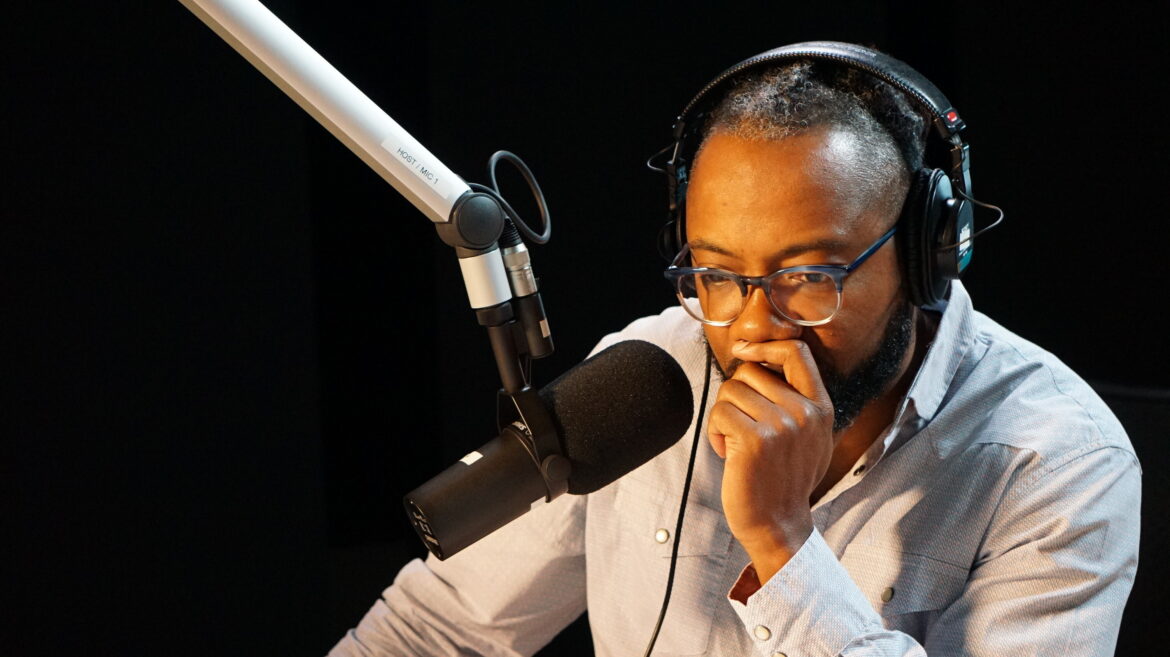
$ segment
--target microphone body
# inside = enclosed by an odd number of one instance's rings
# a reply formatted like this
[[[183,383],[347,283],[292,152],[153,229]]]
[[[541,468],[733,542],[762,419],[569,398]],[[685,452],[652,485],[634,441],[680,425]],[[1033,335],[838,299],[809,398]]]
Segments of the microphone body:
[[[404,501],[409,518],[426,547],[440,559],[445,559],[490,533],[521,516],[546,496],[546,487],[521,439],[515,432],[523,430],[514,424],[505,428],[501,434],[407,495]]]
[[[551,417],[562,452],[536,461],[528,426],[521,420],[508,425],[495,438],[405,496],[404,503],[409,519],[429,551],[444,560],[524,514],[536,504],[556,496],[547,486],[547,479],[564,475],[550,472],[568,466],[567,493],[586,494],[598,490],[658,455],[681,437],[693,419],[694,403],[690,382],[676,360],[660,348],[646,341],[628,340],[614,344],[571,369],[538,393]]]

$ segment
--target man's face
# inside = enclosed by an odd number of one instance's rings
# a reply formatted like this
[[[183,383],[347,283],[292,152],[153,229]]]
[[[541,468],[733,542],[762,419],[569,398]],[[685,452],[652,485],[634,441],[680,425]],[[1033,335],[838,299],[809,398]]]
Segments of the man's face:
[[[713,134],[700,150],[687,192],[687,234],[695,265],[716,267],[749,276],[763,276],[781,268],[805,264],[848,264],[894,224],[903,191],[899,185],[874,181],[882,173],[866,170],[857,138],[842,129],[824,128],[776,141],[749,140],[725,134]],[[759,288],[751,288],[743,311],[729,327],[704,326],[707,340],[725,377],[731,376],[740,363],[729,354],[736,341],[753,342],[800,339],[808,344],[838,412],[838,431],[852,421],[863,405],[883,392],[900,372],[911,339],[913,311],[902,294],[896,252],[891,239],[845,280],[843,306],[829,324],[803,328],[779,315]]]

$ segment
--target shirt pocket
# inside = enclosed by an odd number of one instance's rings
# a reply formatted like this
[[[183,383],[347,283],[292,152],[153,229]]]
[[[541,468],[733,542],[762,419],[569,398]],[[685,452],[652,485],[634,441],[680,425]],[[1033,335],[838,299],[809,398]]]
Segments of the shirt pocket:
[[[903,552],[885,546],[853,543],[847,547],[840,561],[872,606],[881,615],[885,628],[905,632],[922,643],[926,631],[935,618],[962,594],[969,574],[968,569],[927,556]]]
[[[706,652],[718,605],[723,604],[729,586],[724,573],[733,538],[722,513],[697,503],[692,498],[687,504],[669,607],[655,645],[655,655],[698,655]],[[638,603],[621,608],[633,636],[649,639],[661,609],[674,541],[680,497],[678,492],[663,491],[659,486],[633,479],[622,481],[615,497],[614,508],[621,518],[618,524],[623,548],[618,558],[627,561],[625,588]]]

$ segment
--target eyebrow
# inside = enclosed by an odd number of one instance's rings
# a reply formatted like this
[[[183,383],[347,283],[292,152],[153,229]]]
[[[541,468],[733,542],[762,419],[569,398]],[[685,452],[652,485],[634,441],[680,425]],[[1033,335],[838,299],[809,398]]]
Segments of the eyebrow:
[[[812,251],[840,252],[846,250],[850,245],[844,240],[832,238],[827,238],[811,242],[792,245],[771,254],[770,259],[778,261]],[[703,250],[730,257],[737,257],[738,255],[730,250],[715,243],[702,239],[696,239],[689,243],[692,250]]]

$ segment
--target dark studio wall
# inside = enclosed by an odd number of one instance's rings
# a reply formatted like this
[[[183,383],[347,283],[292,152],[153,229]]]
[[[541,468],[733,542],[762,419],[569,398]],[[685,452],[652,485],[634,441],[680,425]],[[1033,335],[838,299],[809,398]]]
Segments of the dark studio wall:
[[[486,336],[469,310],[455,259],[424,217],[178,2],[127,5],[23,3],[2,26],[5,145],[0,253],[2,495],[8,619],[0,643],[12,655],[323,654],[364,612],[406,559],[424,554],[401,510],[401,495],[495,433],[496,374]],[[777,44],[821,38],[869,42],[912,64],[936,83],[966,116],[976,196],[1005,208],[1007,221],[980,241],[966,282],[978,308],[1060,356],[1091,380],[1165,388],[1169,356],[1159,326],[1169,284],[1159,186],[1169,175],[1158,109],[1167,91],[1165,37],[1170,10],[1151,2],[1079,10],[1062,3],[939,6],[898,3],[736,3],[732,11],[701,2],[567,6],[438,2],[412,4],[272,1],[268,7],[465,180],[486,182],[485,162],[497,148],[521,155],[537,176],[553,215],[552,241],[531,249],[558,351],[533,367],[540,386],[582,359],[599,337],[671,302],[653,240],[664,217],[662,181],[642,163],[669,140],[671,120],[695,91],[726,66]],[[503,167],[504,192],[527,218],[536,216],[520,178]],[[580,655],[583,625],[545,654]]]

